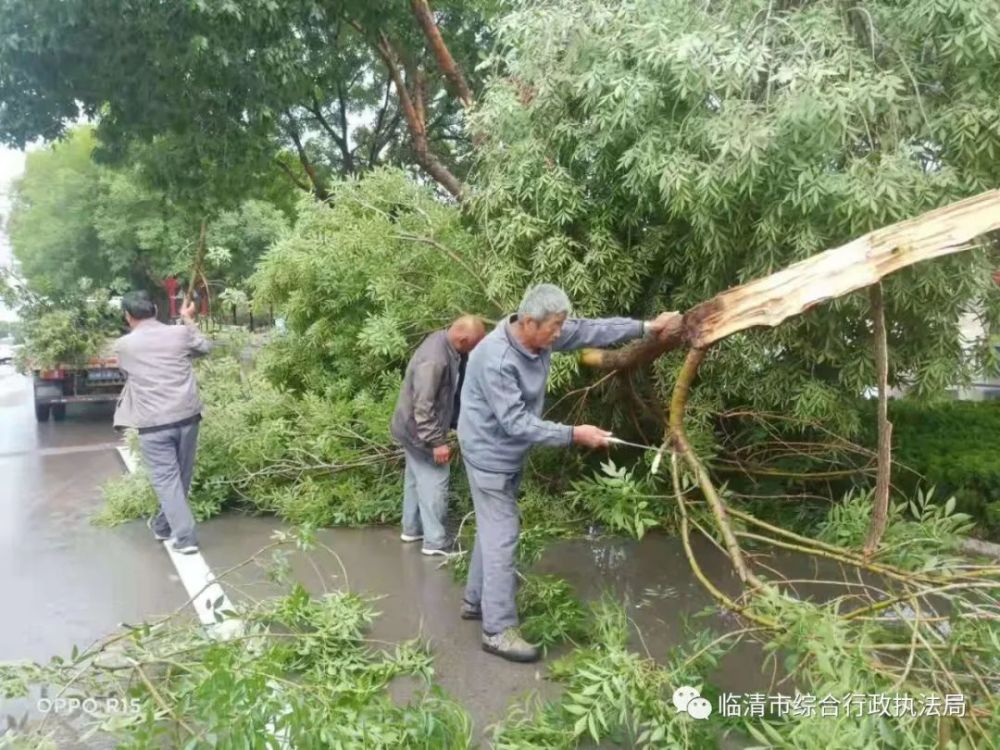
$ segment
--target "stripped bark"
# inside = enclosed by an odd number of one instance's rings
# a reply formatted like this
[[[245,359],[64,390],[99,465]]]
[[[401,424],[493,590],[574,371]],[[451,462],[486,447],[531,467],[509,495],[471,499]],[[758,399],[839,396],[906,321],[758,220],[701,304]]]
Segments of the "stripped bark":
[[[683,456],[710,508],[730,559],[741,581],[759,589],[765,586],[747,565],[724,502],[685,437],[684,415],[688,394],[706,349],[713,343],[737,332],[756,326],[776,326],[788,318],[803,313],[819,303],[867,286],[872,287],[872,308],[875,319],[875,343],[879,388],[879,466],[876,490],[876,504],[864,552],[867,559],[880,540],[886,525],[890,475],[891,433],[886,404],[888,360],[880,280],[892,272],[921,261],[967,250],[975,238],[1000,228],[1000,191],[990,191],[868,234],[841,247],[820,254],[764,278],[731,289],[695,307],[656,338],[643,340],[617,351],[585,350],[581,357],[582,364],[609,370],[626,370],[648,362],[671,349],[687,344],[691,347],[674,387],[668,418],[668,437],[675,452]]]
[[[892,424],[888,421],[887,406],[888,352],[883,298],[881,282],[870,287],[871,307],[874,324],[874,344],[878,394],[878,444],[877,448],[878,466],[872,516],[864,545],[864,555],[866,560],[876,551],[887,526],[891,470],[891,446]]]
[[[790,317],[803,313],[820,303],[872,285],[891,273],[922,261],[968,250],[975,238],[1000,228],[1000,190],[986,192],[869,233],[843,246],[821,253],[768,276],[730,289],[692,308],[683,316],[683,329],[674,336],[666,336],[653,342],[639,342],[616,352],[588,350],[581,357],[585,364],[602,369],[629,369],[648,363],[665,352],[683,344],[703,348],[730,335],[753,327],[778,325]]]

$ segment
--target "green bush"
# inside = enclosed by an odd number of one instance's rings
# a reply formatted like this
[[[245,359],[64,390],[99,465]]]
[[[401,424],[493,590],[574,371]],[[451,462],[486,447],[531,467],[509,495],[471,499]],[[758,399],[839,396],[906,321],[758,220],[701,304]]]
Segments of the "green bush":
[[[401,471],[396,450],[387,429],[400,381],[395,373],[371,380],[366,390],[355,390],[345,382],[331,382],[323,393],[299,395],[277,389],[260,372],[243,370],[236,350],[223,346],[197,365],[200,390],[205,406],[190,500],[191,507],[198,521],[216,515],[227,506],[274,514],[294,524],[356,526],[397,521],[401,512]],[[113,480],[104,487],[106,502],[94,521],[110,525],[146,515],[156,506],[147,479],[143,475]]]
[[[70,365],[80,363],[107,350],[111,338],[121,333],[121,314],[109,304],[106,293],[98,292],[93,298],[66,302],[58,307],[41,306],[24,310],[25,316],[20,328],[20,333],[24,340],[24,347],[18,354],[17,363],[20,370],[27,371],[33,368],[50,368],[62,364]]]
[[[893,424],[893,448],[895,461],[903,466],[894,472],[894,484],[909,495],[922,475],[924,484],[936,486],[938,497],[956,497],[956,510],[971,515],[982,531],[992,536],[1000,535],[1000,451],[997,444],[1000,439],[1000,402],[992,401],[975,402],[955,401],[926,404],[903,400],[891,402],[889,417]],[[875,425],[873,416],[866,424]]]
[[[930,570],[933,566],[946,568],[952,563],[948,555],[956,546],[961,535],[968,533],[972,525],[968,515],[957,511],[955,496],[935,498],[933,491],[925,492],[918,488],[914,495],[905,502],[893,502],[889,508],[888,524],[883,537],[880,555],[882,560],[904,568]],[[851,549],[862,549],[873,512],[872,491],[848,493],[840,502],[832,506],[826,518],[818,527],[816,537],[821,541]]]

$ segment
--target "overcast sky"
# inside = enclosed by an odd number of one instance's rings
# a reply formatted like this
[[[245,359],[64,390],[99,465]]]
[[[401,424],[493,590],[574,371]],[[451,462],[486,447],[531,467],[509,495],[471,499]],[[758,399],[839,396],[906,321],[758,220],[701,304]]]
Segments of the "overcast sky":
[[[10,245],[5,229],[10,207],[10,192],[13,182],[21,175],[24,165],[24,153],[0,147],[0,268],[9,268],[12,262]],[[0,302],[0,320],[10,319],[12,315]]]

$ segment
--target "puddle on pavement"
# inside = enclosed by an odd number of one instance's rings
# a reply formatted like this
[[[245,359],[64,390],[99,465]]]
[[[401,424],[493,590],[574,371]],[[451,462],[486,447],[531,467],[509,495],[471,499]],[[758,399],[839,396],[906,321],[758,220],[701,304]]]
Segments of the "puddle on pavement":
[[[478,734],[504,716],[510,704],[534,693],[543,699],[557,696],[559,687],[545,679],[545,661],[537,665],[512,664],[483,653],[479,646],[479,623],[460,620],[457,614],[463,588],[437,559],[421,556],[419,546],[400,543],[396,529],[323,529],[316,538],[334,550],[342,561],[352,590],[379,598],[374,606],[381,614],[374,624],[372,638],[393,642],[418,637],[428,640],[434,653],[435,679],[470,711]],[[566,578],[584,600],[594,601],[607,593],[623,604],[641,636],[633,635],[633,648],[662,661],[670,648],[685,643],[693,631],[708,629],[719,635],[745,626],[737,618],[717,606],[692,573],[679,539],[663,535],[649,535],[642,541],[588,538],[553,542],[533,571]],[[203,524],[201,535],[204,553],[216,574],[248,557],[248,550],[262,548],[279,524],[271,519],[232,516]],[[723,658],[712,680],[722,690],[734,692],[768,692],[776,676],[758,644],[745,641]],[[290,556],[293,577],[315,593],[342,586],[344,575],[338,562],[319,553],[313,556],[319,570],[297,553]],[[692,546],[705,573],[722,591],[735,595],[740,587],[728,561],[709,541],[695,539]],[[239,570],[230,590],[236,600],[242,596],[264,597],[273,591],[262,570]],[[774,563],[790,578],[808,579],[814,576],[811,562],[790,558]],[[399,695],[408,695],[412,686],[404,687]],[[709,609],[706,617],[694,616]]]
[[[343,587],[378,598],[374,605],[379,614],[370,637],[392,643],[417,637],[429,642],[434,655],[435,680],[465,706],[474,721],[476,740],[488,747],[489,726],[504,716],[510,705],[534,695],[543,699],[556,697],[559,687],[545,679],[546,662],[535,665],[512,664],[484,653],[479,646],[479,623],[461,620],[457,614],[463,588],[439,559],[422,556],[418,545],[400,543],[395,528],[325,529],[317,533],[317,540],[335,552],[340,561],[319,550],[308,559],[299,551],[289,554],[292,577],[314,593]],[[692,627],[721,634],[744,626],[738,619],[720,610],[695,578],[678,539],[663,535],[650,535],[641,541],[587,538],[554,542],[533,570],[567,579],[584,600],[595,600],[607,593],[624,604],[640,635],[633,638],[634,648],[662,661],[670,648],[686,642]],[[201,550],[217,577],[270,543],[273,532],[283,527],[277,520],[228,514],[200,525]],[[723,659],[711,680],[726,692],[768,692],[774,678],[758,645],[745,641]],[[265,597],[277,593],[264,568],[248,565],[225,577],[223,584],[234,601]],[[734,595],[740,588],[726,558],[707,541],[696,539],[692,543],[704,572],[720,589]],[[815,575],[810,562],[791,560],[770,561],[791,578],[812,579]],[[396,695],[405,699],[414,686],[401,683]],[[707,617],[694,618],[694,614],[711,609]]]

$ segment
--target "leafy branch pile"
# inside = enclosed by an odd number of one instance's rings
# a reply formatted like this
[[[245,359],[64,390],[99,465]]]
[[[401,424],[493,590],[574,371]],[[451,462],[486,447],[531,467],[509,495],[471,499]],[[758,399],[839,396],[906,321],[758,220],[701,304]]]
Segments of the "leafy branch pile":
[[[220,355],[199,368],[200,390],[206,403],[191,494],[192,511],[200,521],[215,515],[227,507],[270,513],[296,524],[356,526],[392,522],[399,518],[401,486],[400,453],[390,442],[387,425],[395,400],[377,400],[369,393],[343,393],[335,399],[331,390],[325,398],[313,394],[301,398],[275,388],[256,372],[244,372],[233,358]],[[113,479],[104,486],[105,501],[96,518],[97,523],[113,525],[150,514],[157,504],[144,473]]]
[[[51,698],[111,696],[129,704],[130,710],[98,708],[86,721],[84,740],[98,732],[122,739],[122,747],[244,748],[258,745],[264,737],[279,738],[297,748],[360,747],[387,748],[469,747],[472,727],[465,711],[433,684],[432,658],[421,643],[379,644],[369,641],[366,634],[376,614],[370,602],[348,591],[346,578],[338,582],[338,590],[311,595],[287,578],[287,551],[299,547],[335,565],[335,552],[313,547],[309,535],[282,536],[234,569],[260,563],[288,590],[284,595],[257,602],[245,601],[237,611],[217,612],[219,622],[242,625],[231,638],[215,639],[182,615],[184,607],[172,616],[127,631],[73,654],[69,660],[55,659],[46,665],[0,667],[0,696],[26,696],[30,687],[47,686]],[[0,737],[0,747],[42,748],[51,729],[44,718],[30,730]],[[389,689],[400,678],[412,678],[413,692],[407,701],[396,701]]]
[[[251,282],[257,303],[273,304],[285,313],[287,332],[273,335],[248,370],[226,352],[199,367],[199,382],[206,406],[192,491],[193,510],[204,519],[231,503],[278,515],[294,523],[353,525],[391,522],[399,518],[401,489],[400,452],[387,431],[407,357],[422,337],[466,311],[483,311],[485,291],[469,259],[457,264],[452,258],[475,258],[478,244],[462,225],[460,214],[398,172],[380,170],[363,181],[337,184],[335,207],[302,203],[296,229],[269,251]],[[116,481],[109,490],[115,503],[101,513],[107,522],[129,520],[137,510]]]
[[[559,700],[517,708],[494,730],[494,746],[511,750],[539,747],[562,748],[607,744],[618,747],[715,747],[721,731],[755,742],[755,747],[860,750],[872,747],[969,749],[994,747],[1000,728],[1000,707],[996,695],[1000,639],[994,624],[1000,612],[995,567],[968,565],[952,553],[957,534],[968,528],[968,517],[954,512],[954,502],[939,505],[922,495],[909,507],[895,506],[885,538],[886,556],[876,576],[853,574],[851,558],[863,543],[871,510],[871,497],[855,494],[819,530],[819,541],[798,537],[793,549],[835,559],[841,566],[819,560],[818,573],[807,581],[774,580],[775,586],[747,593],[733,609],[743,613],[745,626],[719,635],[702,628],[679,651],[654,659],[642,657],[642,639],[618,605],[599,604],[587,617],[587,635],[578,648],[551,666],[550,675],[566,689]],[[766,694],[844,701],[852,696],[905,695],[919,702],[929,696],[938,709],[923,715],[847,712],[779,715],[772,704],[759,716],[712,716],[712,722],[696,722],[672,709],[671,694],[678,685],[695,685],[718,708],[719,688],[709,682],[723,655],[745,640],[760,642],[766,655],[760,671],[774,675]],[[794,537],[739,514],[740,528],[746,528],[745,538],[756,535],[754,551],[767,549],[769,540],[784,546]],[[687,500],[684,511],[688,522],[705,529],[711,516],[703,504]],[[944,696],[963,696],[963,716],[944,716]]]
[[[971,566],[958,573],[947,547],[964,520],[926,502],[917,510],[934,518],[930,552],[940,556],[934,562],[902,552],[891,559],[916,577],[979,581],[963,589],[953,583],[915,590],[891,581],[817,576],[809,586],[829,586],[834,593],[814,601],[790,595],[753,597],[750,615],[774,622],[769,628],[754,623],[723,633],[694,624],[683,646],[651,657],[625,608],[606,599],[586,608],[566,600],[547,616],[572,628],[576,649],[551,664],[549,675],[563,688],[555,700],[517,704],[487,734],[493,747],[514,750],[600,746],[649,748],[717,746],[723,733],[760,747],[862,750],[877,746],[903,749],[984,750],[1000,730],[1000,713],[990,687],[1000,670],[1000,641],[990,619],[1000,608],[995,585]],[[130,748],[165,742],[178,747],[242,747],[267,734],[287,738],[294,747],[342,746],[463,748],[477,746],[469,719],[462,705],[434,687],[432,657],[420,643],[382,644],[366,639],[374,614],[369,603],[350,592],[348,574],[333,551],[317,543],[310,532],[280,533],[268,547],[222,574],[223,583],[239,569],[258,564],[287,592],[265,601],[244,600],[235,611],[216,613],[221,625],[243,624],[228,641],[214,639],[180,613],[130,630],[46,665],[0,665],[0,691],[9,698],[46,685],[49,697],[108,696],[138,701],[138,711],[95,713],[84,728],[113,736]],[[760,641],[766,655],[763,671],[775,673],[768,695],[805,693],[818,698],[902,694],[919,701],[934,695],[940,708],[946,695],[964,694],[965,716],[778,715],[769,707],[761,717],[716,716],[700,722],[674,710],[671,695],[678,685],[693,685],[716,707],[722,691],[711,680],[725,655],[744,641]],[[289,554],[294,547],[314,557],[319,569],[341,573],[322,579],[322,592],[311,595],[289,577]],[[44,722],[2,738],[1,747],[41,749],[50,727]],[[925,533],[926,524],[905,519],[898,508],[886,537],[899,543]],[[824,537],[846,544],[863,542],[864,523],[853,540],[841,534],[851,519],[833,518]],[[867,519],[870,501],[858,497],[847,505],[854,518]],[[948,603],[934,612],[919,603],[931,589]],[[416,678],[407,689],[403,700],[393,683],[400,678]],[[525,586],[558,587],[560,582],[542,581]],[[704,515],[692,502],[689,513]]]
[[[83,364],[92,357],[110,354],[111,339],[121,334],[122,328],[121,312],[109,303],[107,293],[99,291],[87,296],[81,296],[54,304],[38,303],[22,308],[20,331],[25,343],[17,355],[17,366],[23,372],[29,372],[33,368],[51,368],[64,364],[70,366]]]

